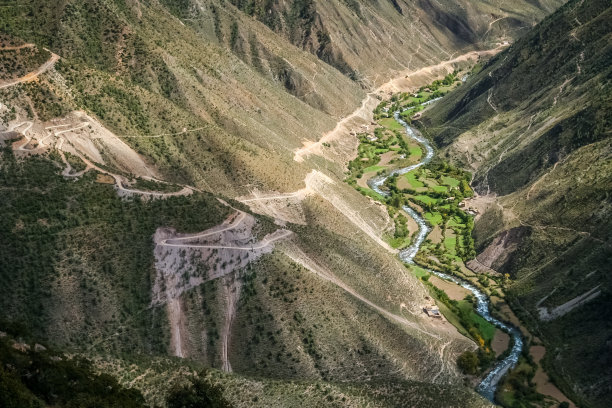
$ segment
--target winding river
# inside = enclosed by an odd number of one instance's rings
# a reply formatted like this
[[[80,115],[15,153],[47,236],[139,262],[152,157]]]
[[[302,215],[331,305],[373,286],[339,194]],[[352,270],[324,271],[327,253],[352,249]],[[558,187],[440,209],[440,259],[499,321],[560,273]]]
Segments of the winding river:
[[[442,272],[431,270],[427,271],[441,278],[455,283],[465,288],[471,292],[476,300],[476,312],[486,320],[511,335],[513,340],[512,348],[507,357],[497,363],[476,388],[479,393],[491,401],[494,400],[495,391],[501,378],[517,363],[523,347],[523,339],[520,331],[515,327],[492,316],[490,312],[490,302],[487,295],[470,282]],[[375,177],[368,181],[368,185],[375,191],[383,196],[389,196],[388,192],[381,188],[388,177],[395,175],[403,175],[430,162],[434,155],[434,151],[430,143],[415,130],[399,117],[399,112],[395,112],[395,118],[406,130],[407,135],[425,147],[425,155],[422,161],[413,165],[392,171],[388,174]],[[402,207],[415,221],[420,228],[411,246],[400,251],[399,256],[402,261],[409,264],[414,264],[414,259],[430,230],[427,224],[421,215],[408,206]]]

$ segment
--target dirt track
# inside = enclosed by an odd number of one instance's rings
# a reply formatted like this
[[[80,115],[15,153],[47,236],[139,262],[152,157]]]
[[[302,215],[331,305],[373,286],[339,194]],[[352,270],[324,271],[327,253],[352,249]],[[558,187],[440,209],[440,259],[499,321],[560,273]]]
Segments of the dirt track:
[[[229,361],[229,348],[231,329],[240,295],[241,283],[237,273],[248,264],[274,249],[275,242],[289,237],[293,232],[279,229],[254,243],[256,219],[248,213],[237,210],[222,223],[200,233],[179,236],[175,231],[162,228],[158,229],[154,237],[157,274],[152,295],[152,306],[166,304],[170,325],[172,342],[170,350],[175,356],[184,357],[189,355],[189,323],[179,302],[183,293],[211,280],[221,279],[224,289],[225,317],[221,332],[221,346],[219,350],[223,370],[231,372],[231,365]],[[199,272],[203,266],[206,273]],[[222,204],[229,205],[221,200]]]
[[[35,71],[29,73],[24,76],[0,85],[0,89],[6,88],[22,83],[28,82],[33,80],[48,70],[58,61],[60,57],[52,52],[50,59]]]

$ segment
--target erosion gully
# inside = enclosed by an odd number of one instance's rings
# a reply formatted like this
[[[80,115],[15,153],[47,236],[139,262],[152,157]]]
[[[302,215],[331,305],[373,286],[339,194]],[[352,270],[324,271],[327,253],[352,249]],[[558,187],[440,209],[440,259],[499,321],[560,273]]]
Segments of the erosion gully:
[[[448,274],[433,270],[427,271],[441,278],[459,285],[470,291],[476,300],[476,312],[486,320],[512,336],[513,344],[509,354],[502,360],[496,363],[494,367],[479,384],[476,389],[481,395],[493,402],[496,389],[501,378],[512,368],[516,365],[524,345],[521,333],[517,328],[506,322],[501,321],[491,315],[490,310],[490,301],[487,295],[470,282]],[[398,111],[394,117],[406,130],[407,135],[425,147],[425,155],[422,161],[413,165],[391,171],[389,175],[382,175],[371,179],[367,182],[372,189],[383,196],[390,195],[382,187],[387,178],[394,175],[403,175],[430,162],[434,156],[434,150],[428,140],[420,135],[417,131],[400,118]],[[412,217],[419,226],[419,230],[415,239],[411,246],[400,251],[399,256],[402,261],[408,264],[415,264],[414,259],[430,230],[422,215],[408,206],[403,206],[404,210]]]

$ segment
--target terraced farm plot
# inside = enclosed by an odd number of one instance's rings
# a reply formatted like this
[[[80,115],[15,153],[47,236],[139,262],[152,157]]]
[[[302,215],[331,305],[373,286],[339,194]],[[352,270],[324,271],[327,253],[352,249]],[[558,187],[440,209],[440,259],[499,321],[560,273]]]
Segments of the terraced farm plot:
[[[450,217],[447,223],[447,226],[450,227],[454,227],[465,228],[465,224],[463,224],[461,219],[459,217],[455,216],[451,217]]]
[[[447,187],[445,186],[435,185],[437,186],[432,186],[433,191],[436,192],[442,192],[444,193],[448,191]]]
[[[424,216],[427,221],[432,225],[437,225],[441,224],[443,220],[442,215],[438,212],[426,212]]]
[[[384,170],[385,168],[384,166],[376,165],[368,167],[364,169],[363,170],[364,174],[366,173],[373,172],[377,172],[381,170]]]
[[[446,233],[447,235],[444,239],[444,245],[448,254],[454,257],[456,254],[457,237],[453,234],[449,234],[449,230],[447,230]]]
[[[422,278],[426,276],[428,276],[431,274],[426,270],[416,265],[410,265],[410,269],[415,276],[419,278]]]
[[[438,203],[439,200],[435,198],[433,198],[427,195],[418,195],[413,197],[415,198],[414,199],[421,202],[421,203],[428,204],[434,204]]]
[[[403,130],[403,126],[399,123],[393,118],[386,118],[380,120],[380,124],[386,128],[392,130]]]
[[[416,189],[417,188],[425,187],[425,184],[418,180],[415,172],[411,172],[409,173],[408,173],[404,176],[408,181],[411,187]]]
[[[442,180],[443,184],[452,187],[457,187],[460,185],[460,181],[452,177],[444,176],[443,175]]]
[[[375,199],[376,200],[384,202],[385,201],[385,197],[377,193],[369,188],[357,187],[358,191],[364,195]]]
[[[423,155],[422,150],[421,148],[417,146],[418,147],[411,147],[410,150],[410,156],[415,158],[420,159],[422,156]]]
[[[472,292],[466,289],[461,286],[449,281],[444,280],[434,275],[429,278],[429,281],[437,287],[442,290],[448,295],[451,300],[461,301],[468,295]]]
[[[474,325],[478,327],[480,332],[482,336],[485,341],[491,341],[495,334],[496,329],[495,326],[487,321],[479,315],[475,313],[474,308],[472,303],[464,300],[458,302],[458,306],[461,311],[465,314]]]

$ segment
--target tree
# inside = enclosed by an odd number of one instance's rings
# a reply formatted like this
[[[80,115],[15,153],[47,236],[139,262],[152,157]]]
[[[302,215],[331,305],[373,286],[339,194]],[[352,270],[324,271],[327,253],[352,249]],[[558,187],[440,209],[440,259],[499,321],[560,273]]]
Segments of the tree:
[[[465,373],[473,375],[477,373],[478,368],[479,364],[479,360],[477,354],[471,351],[466,351],[459,356],[457,362],[458,367]]]
[[[230,408],[229,403],[223,398],[222,391],[217,387],[199,378],[193,378],[190,385],[176,386],[172,388],[166,400],[168,408]]]

